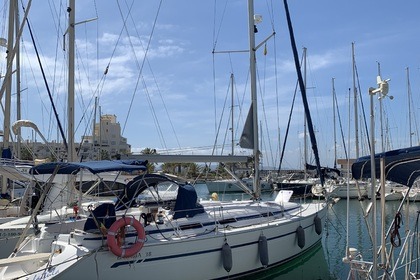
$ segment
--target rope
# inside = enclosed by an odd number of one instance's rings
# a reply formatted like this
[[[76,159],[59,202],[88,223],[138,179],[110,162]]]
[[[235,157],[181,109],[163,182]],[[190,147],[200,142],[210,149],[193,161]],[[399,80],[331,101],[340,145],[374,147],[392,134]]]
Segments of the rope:
[[[399,212],[397,212],[394,219],[393,228],[391,232],[391,238],[390,236],[391,243],[393,247],[397,247],[401,246],[401,239],[399,231],[400,226],[402,217],[402,214]],[[397,241],[396,239],[397,237]]]

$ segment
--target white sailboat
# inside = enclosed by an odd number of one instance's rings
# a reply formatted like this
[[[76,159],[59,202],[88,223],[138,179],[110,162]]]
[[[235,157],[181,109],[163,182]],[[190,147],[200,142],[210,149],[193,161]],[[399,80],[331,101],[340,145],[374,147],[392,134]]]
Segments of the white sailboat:
[[[236,278],[283,264],[300,256],[320,242],[327,209],[325,201],[321,200],[303,204],[288,202],[292,192],[282,192],[272,201],[261,201],[259,197],[259,163],[256,90],[254,19],[253,0],[248,0],[250,49],[252,112],[253,128],[253,151],[255,168],[253,200],[243,201],[197,201],[197,194],[191,185],[178,184],[178,194],[174,204],[138,205],[137,195],[148,186],[178,183],[165,176],[140,175],[127,185],[126,192],[119,197],[116,204],[104,204],[102,213],[92,212],[88,219],[80,219],[77,223],[66,221],[44,226],[39,234],[28,237],[14,254],[6,259],[0,260],[0,279],[75,279],[79,278],[88,279],[127,279],[141,277],[147,279],[203,279]],[[60,163],[53,163],[48,166],[40,165],[31,169],[32,174],[43,174],[66,173],[66,168]],[[78,163],[67,163],[67,170],[81,169]],[[69,12],[74,13],[74,0],[71,0]]]
[[[368,191],[369,183],[365,181],[357,180],[351,178],[350,170],[347,171],[346,177],[341,177],[335,180],[327,180],[325,186],[323,187],[318,184],[314,187],[314,191],[313,191],[315,195],[324,195],[324,194],[333,198],[341,198],[362,199],[368,196]],[[359,159],[359,154],[360,150],[359,145],[359,131],[358,108],[358,94],[356,84],[356,76],[355,51],[355,47],[353,42],[352,44],[352,76],[354,99],[354,114],[355,122],[354,120],[355,134],[355,157]],[[336,97],[335,93],[334,78],[332,82],[333,99],[334,117],[334,140],[335,138],[335,119]],[[335,147],[335,160],[337,153]],[[335,139],[333,143],[336,143]],[[347,151],[346,154],[347,157]]]
[[[28,221],[35,219],[30,215],[17,215],[1,224],[0,225],[0,258],[5,258],[9,256],[16,247],[22,235],[36,233],[44,224],[52,224],[77,217],[81,218],[89,215],[88,207],[93,207],[101,203],[114,201],[118,191],[124,189],[120,186],[125,186],[129,179],[133,178],[136,176],[123,174],[120,170],[122,166],[116,165],[116,167],[103,171],[90,168],[86,171],[79,173],[70,183],[67,175],[56,174],[49,183],[50,176],[38,175],[25,177],[29,182],[27,196],[33,192],[39,194],[37,190],[44,189],[48,187],[49,191],[45,190],[45,197],[34,195],[32,198],[27,200],[32,204],[27,206],[31,213],[38,212],[37,219],[28,225]],[[146,166],[140,167],[133,168],[133,170],[145,170]],[[16,175],[22,176],[24,175],[16,173]],[[7,167],[0,167],[1,170]],[[9,171],[15,169],[9,168]]]
[[[128,176],[113,172],[102,173],[100,178],[89,172],[75,178],[72,185],[68,186],[68,176],[56,175],[52,181],[48,183],[49,178],[42,175],[30,176],[29,171],[34,165],[34,161],[23,161],[15,159],[9,159],[1,158],[0,173],[3,180],[3,194],[6,186],[15,182],[23,182],[25,190],[21,199],[11,202],[1,199],[0,204],[0,258],[8,257],[15,248],[22,234],[26,233],[31,234],[37,231],[36,227],[40,227],[46,223],[55,223],[75,216],[74,204],[79,202],[80,206],[79,215],[83,216],[87,210],[87,206],[96,204],[98,200],[107,201],[114,199],[116,186],[125,185]],[[23,19],[19,29],[16,33],[18,34],[14,44],[13,36],[9,35],[8,48],[8,67],[7,78],[2,85],[1,91],[10,88],[13,57],[18,57],[18,44],[31,4],[30,0],[27,5]],[[12,130],[19,140],[21,126],[31,127],[44,141],[48,147],[48,142],[34,123],[26,120],[21,120],[18,114],[18,120],[6,131]],[[9,11],[10,15],[9,27],[12,31],[8,33],[14,35],[13,29],[18,21],[17,12],[17,1],[11,0]],[[74,106],[74,86],[69,83],[69,106]],[[41,193],[48,184],[53,184],[49,192],[45,192],[45,197],[42,201],[42,205],[37,206]],[[38,211],[37,221],[32,224],[27,225],[29,220],[33,219],[30,214]],[[10,111],[5,119],[4,127],[10,127]],[[93,188],[81,192],[88,183],[97,187],[92,194]],[[73,156],[74,145],[70,145],[68,153],[70,157],[69,160],[75,160],[70,156]],[[107,197],[97,191],[101,187],[106,189],[109,193]],[[9,136],[4,135],[4,146],[3,150],[7,150]],[[69,128],[74,122],[74,115],[69,112]],[[74,81],[74,69],[69,71],[69,81]],[[69,57],[69,69],[74,68],[74,62]],[[73,133],[69,130],[69,139],[73,142]],[[70,196],[74,199],[79,194],[80,201],[72,200]],[[51,155],[55,155],[54,151],[49,147]],[[16,154],[19,155],[19,146]],[[6,90],[6,95],[11,94]],[[79,185],[80,192],[76,189]],[[74,42],[74,38],[68,42]],[[38,207],[37,211],[33,210]]]
[[[10,1],[9,5],[8,28],[8,35],[7,40],[2,38],[1,47],[7,48],[7,65],[6,74],[3,81],[0,92],[0,99],[5,99],[4,109],[3,142],[2,140],[0,167],[0,180],[1,184],[0,191],[0,224],[20,216],[27,214],[28,209],[25,205],[25,201],[17,199],[14,188],[15,184],[20,186],[20,194],[24,193],[29,179],[27,171],[32,165],[29,162],[12,159],[11,138],[11,112],[12,80],[12,74],[16,72],[17,110],[17,117],[20,118],[20,107],[19,103],[20,95],[19,43],[23,28],[23,23],[19,24],[17,1]],[[30,2],[28,8],[24,15],[23,20],[24,22],[30,7]],[[20,149],[19,140],[16,148]],[[12,69],[16,64],[16,70]],[[0,236],[0,243],[3,240]],[[20,176],[21,172],[25,175]]]

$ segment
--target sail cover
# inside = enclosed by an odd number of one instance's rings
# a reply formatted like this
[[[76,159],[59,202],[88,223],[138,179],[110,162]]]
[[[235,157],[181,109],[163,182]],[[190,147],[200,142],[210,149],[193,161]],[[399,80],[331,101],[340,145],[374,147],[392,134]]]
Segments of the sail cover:
[[[241,148],[252,149],[254,148],[254,139],[253,120],[253,108],[252,103],[246,119],[246,120],[242,134],[240,138],[239,144]]]
[[[118,171],[124,171],[129,172],[139,170],[146,170],[147,161],[129,160],[104,160],[102,161],[74,162],[56,162],[46,163],[35,166],[30,169],[30,173],[35,175],[40,174],[53,174],[56,168],[58,167],[58,171],[57,174],[74,174],[78,173],[82,169],[86,169],[95,174],[103,172]]]
[[[187,217],[192,217],[200,213],[204,213],[204,209],[202,205],[197,202],[197,195],[196,191],[193,186],[189,185],[185,185],[183,186],[179,186],[178,192],[174,209],[173,219],[177,219]]]
[[[325,167],[321,166],[321,170],[322,174],[326,175],[328,173],[335,173],[339,176],[341,176],[341,173],[339,169],[335,168]],[[318,167],[315,165],[313,165],[306,163],[306,165],[305,165],[307,170],[317,170]]]
[[[378,154],[375,155],[375,178],[380,178],[380,159],[385,158],[385,178],[388,180],[405,185],[411,188],[412,185],[420,174],[420,146],[413,147],[394,150]],[[371,163],[370,156],[366,156],[358,159],[352,166],[352,174],[355,179],[367,178],[371,178]]]

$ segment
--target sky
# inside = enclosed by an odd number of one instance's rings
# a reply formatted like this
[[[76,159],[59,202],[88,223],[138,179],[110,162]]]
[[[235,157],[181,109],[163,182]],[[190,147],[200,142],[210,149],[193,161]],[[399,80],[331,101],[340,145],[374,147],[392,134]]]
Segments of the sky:
[[[95,99],[99,99],[97,113],[116,115],[124,136],[136,154],[146,148],[156,149],[159,153],[182,154],[229,154],[232,150],[230,111],[233,107],[234,154],[248,155],[253,152],[237,146],[250,103],[247,4],[246,0],[110,1],[76,0],[76,78],[75,139],[79,142],[82,135],[91,133]],[[368,89],[377,87],[377,76],[379,71],[383,79],[390,79],[388,96],[380,101],[374,97],[376,151],[410,147],[410,118],[411,120],[411,145],[418,145],[420,137],[416,118],[419,114],[420,74],[420,33],[418,13],[420,6],[419,1],[313,1],[288,1],[300,61],[306,48],[306,78],[307,94],[316,135],[321,165],[333,167],[335,158],[355,157],[355,122],[360,130],[360,156],[368,155],[366,126],[370,130],[370,101]],[[297,79],[283,1],[255,0],[254,11],[264,19],[257,26],[256,45],[268,39],[257,51],[257,89],[261,144],[263,166],[278,169],[281,149],[286,145],[282,168],[301,168],[304,161],[304,121],[302,99],[298,90],[286,143],[285,137]],[[61,123],[67,130],[67,52],[63,48],[67,25],[66,13],[67,1],[33,0],[28,16],[34,38]],[[49,141],[61,141],[28,28],[25,26],[21,40],[21,97],[22,119],[32,120]],[[358,117],[354,117],[352,44],[356,69],[356,84],[362,99],[358,105]],[[0,38],[7,38],[8,1],[1,1]],[[4,76],[6,65],[6,48],[0,47],[0,74]],[[34,140],[33,131],[24,128],[23,139]],[[314,164],[313,156],[309,143],[307,161]],[[333,112],[333,82],[338,103]],[[233,106],[231,100],[231,73],[234,77]],[[16,120],[16,108],[12,107],[12,122]],[[20,17],[24,13],[20,5]]]

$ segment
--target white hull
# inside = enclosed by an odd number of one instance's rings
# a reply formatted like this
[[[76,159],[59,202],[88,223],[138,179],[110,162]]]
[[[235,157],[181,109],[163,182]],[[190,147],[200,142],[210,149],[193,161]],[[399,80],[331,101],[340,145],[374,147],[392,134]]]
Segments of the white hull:
[[[212,192],[221,193],[239,192],[243,192],[243,191],[239,184],[236,180],[232,179],[226,179],[224,180],[206,181],[206,183],[209,193],[214,193]],[[271,184],[265,181],[261,181],[260,184],[262,193],[263,192],[268,191],[272,191],[272,189]],[[243,182],[251,191],[253,188],[253,184],[252,179],[248,180],[248,179],[243,181]]]
[[[345,198],[349,197],[350,199],[366,197],[368,196],[367,183],[363,182],[358,182],[358,187],[355,182],[352,181],[347,184],[346,182],[341,182],[337,183],[333,182],[326,182],[324,188],[319,184],[317,184],[312,188],[312,192],[317,196],[328,196],[334,198]]]
[[[30,216],[26,216],[24,217],[16,218],[10,221],[0,224],[0,248],[2,248],[0,251],[0,258],[6,258],[11,254],[17,243],[19,238],[23,233],[30,219]],[[39,228],[43,227],[45,223],[56,223],[74,218],[73,208],[65,207],[49,212],[37,216],[38,224]],[[88,205],[95,206],[100,202],[91,202],[89,203],[84,203],[82,206],[83,212],[86,213]],[[34,234],[33,224],[31,223],[28,228],[27,234]],[[67,223],[66,225],[71,225],[71,223]],[[81,214],[78,216],[86,216]]]
[[[420,200],[420,189],[418,187],[414,188],[414,187],[409,191],[408,198],[411,202],[419,202]]]
[[[342,198],[347,198],[348,195],[350,199],[351,198],[355,198],[364,197],[368,194],[367,193],[366,189],[362,188],[361,187],[359,192],[359,190],[355,185],[351,185],[348,190],[347,186],[346,186],[341,185],[337,186],[329,193],[331,197]]]
[[[279,265],[296,257],[312,247],[321,240],[322,234],[316,233],[315,219],[317,215],[324,223],[326,216],[326,208],[324,203],[317,203],[306,205],[288,204],[289,211],[278,213],[279,205],[250,202],[239,202],[235,205],[225,206],[223,219],[244,215],[244,204],[248,205],[245,212],[249,217],[266,211],[279,214],[258,218],[259,222],[254,219],[237,220],[233,222],[219,224],[209,223],[198,229],[181,230],[179,226],[186,223],[199,223],[204,217],[207,222],[220,218],[219,203],[215,203],[208,208],[214,210],[188,218],[170,221],[177,228],[175,232],[169,229],[169,223],[161,225],[150,224],[144,229],[148,232],[143,249],[133,257],[127,259],[116,256],[108,250],[102,236],[79,231],[59,235],[59,239],[51,244],[51,240],[45,238],[47,233],[43,231],[44,238],[40,247],[36,248],[37,253],[52,253],[48,270],[45,261],[28,261],[24,265],[20,262],[6,267],[0,271],[0,279],[9,279],[20,277],[27,279],[50,279],[55,276],[61,279],[126,279],[140,277],[146,279],[198,279],[235,277],[256,272],[264,269],[259,256],[259,237],[263,234],[267,239],[269,266]],[[221,249],[226,240],[231,249],[233,266],[229,273],[224,269]],[[301,225],[305,233],[305,246],[301,249],[298,245],[297,229]],[[20,253],[24,255],[29,253],[39,241],[34,239]]]
[[[392,192],[390,193],[386,193],[385,196],[385,200],[388,201],[393,201],[402,200],[404,194],[400,192]]]

